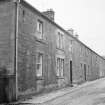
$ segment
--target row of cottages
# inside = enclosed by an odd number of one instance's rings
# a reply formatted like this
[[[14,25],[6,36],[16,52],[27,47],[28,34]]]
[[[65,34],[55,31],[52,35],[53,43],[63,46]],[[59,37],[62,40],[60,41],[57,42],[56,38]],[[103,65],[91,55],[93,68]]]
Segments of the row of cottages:
[[[54,22],[54,12],[51,10],[46,11],[42,13],[37,10],[25,1],[23,0],[0,0],[0,100],[1,102],[6,101],[12,101],[18,99],[19,97],[27,95],[33,93],[39,93],[52,88],[61,88],[67,86],[73,86],[73,84],[78,84],[82,83],[86,81],[94,80],[99,78],[105,76],[105,59],[104,59],[72,35],[72,30],[69,30],[69,32],[65,30],[60,26]]]

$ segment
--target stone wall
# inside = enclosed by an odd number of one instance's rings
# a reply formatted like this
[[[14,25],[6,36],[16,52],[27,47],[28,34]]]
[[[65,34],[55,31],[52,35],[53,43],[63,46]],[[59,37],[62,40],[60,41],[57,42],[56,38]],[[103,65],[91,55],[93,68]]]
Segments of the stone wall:
[[[14,45],[15,31],[15,12],[16,14],[15,9],[15,3],[10,2],[6,1],[0,1],[0,100],[3,101],[10,101],[15,100],[16,97],[15,93],[16,94],[15,86],[16,82],[15,84],[14,67],[14,51],[15,43]]]
[[[19,28],[18,51],[18,77],[19,75],[18,82],[20,96],[22,94],[29,94],[29,91],[31,94],[34,90],[35,93],[42,91],[47,85],[53,84],[56,84],[55,71],[55,59],[54,46],[55,40],[53,35],[54,31],[54,27],[48,22],[41,17],[37,12],[33,12],[23,4],[24,5],[20,5],[19,16]],[[38,52],[42,53],[43,55],[43,76],[39,78],[39,77],[36,76],[36,59]],[[41,20],[43,23],[43,39],[39,39],[38,36],[39,33],[37,31],[37,20]]]

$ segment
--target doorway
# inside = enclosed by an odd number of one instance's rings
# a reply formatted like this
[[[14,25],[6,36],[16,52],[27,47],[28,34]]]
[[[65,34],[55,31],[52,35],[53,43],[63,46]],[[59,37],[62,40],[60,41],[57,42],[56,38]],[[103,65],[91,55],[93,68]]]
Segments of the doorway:
[[[84,76],[85,82],[87,80],[86,73],[86,64],[84,64]]]
[[[72,85],[72,61],[70,61],[70,82]]]

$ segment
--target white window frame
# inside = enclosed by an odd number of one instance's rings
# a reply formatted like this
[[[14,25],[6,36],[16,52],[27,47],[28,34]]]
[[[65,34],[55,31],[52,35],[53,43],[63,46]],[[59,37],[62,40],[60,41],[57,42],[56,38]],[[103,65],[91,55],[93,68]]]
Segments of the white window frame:
[[[58,32],[57,35],[57,48],[64,49],[64,34],[62,32]]]
[[[63,77],[64,75],[64,59],[61,59],[61,69],[60,76]]]
[[[42,53],[38,53],[36,59],[36,76],[39,77],[43,75],[43,54]]]
[[[43,22],[39,20],[37,20],[37,31],[39,34],[38,33],[38,38],[42,39],[43,37]]]
[[[73,50],[72,52],[73,48],[72,50],[73,44],[72,46],[72,41],[70,41],[69,46],[69,50],[72,54]]]
[[[57,71],[57,76],[60,76],[60,58],[57,58],[57,65],[56,63]]]
[[[56,64],[56,68],[57,70],[56,75],[59,77],[63,77],[64,75],[64,59],[57,57],[56,61],[57,63]]]
[[[63,49],[64,49],[64,45],[63,44],[64,42],[64,38],[63,34],[60,34],[60,48]]]
[[[58,32],[57,37],[57,47],[60,48],[60,32]]]

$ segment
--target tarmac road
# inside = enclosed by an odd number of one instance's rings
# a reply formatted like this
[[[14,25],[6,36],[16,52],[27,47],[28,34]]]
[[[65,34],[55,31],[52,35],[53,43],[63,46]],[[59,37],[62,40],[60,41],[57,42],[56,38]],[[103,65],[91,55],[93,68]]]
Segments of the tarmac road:
[[[53,92],[49,93],[50,94],[46,94],[42,96],[37,97],[33,97],[32,99],[24,101],[25,102],[23,102],[19,105],[24,105],[26,104],[25,103],[29,103],[25,105],[104,105],[105,105],[105,78],[103,78],[101,79],[89,82],[87,82],[83,84],[78,86],[71,89],[71,87],[70,87],[63,89]],[[25,104],[21,104],[23,103],[24,103]]]
[[[105,79],[102,79],[95,81],[91,83],[89,83],[85,85],[81,86],[77,89],[75,91],[69,92],[68,93],[64,95],[51,100],[44,103],[43,105],[105,105]]]

